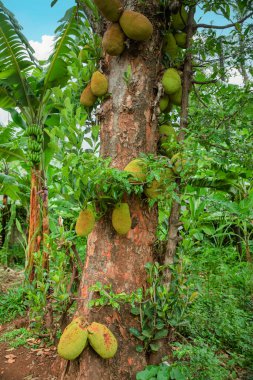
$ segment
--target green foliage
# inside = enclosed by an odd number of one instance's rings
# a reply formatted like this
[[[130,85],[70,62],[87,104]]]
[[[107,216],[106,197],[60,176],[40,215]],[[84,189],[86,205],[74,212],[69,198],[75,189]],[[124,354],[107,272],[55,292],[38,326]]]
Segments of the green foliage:
[[[9,322],[14,319],[25,314],[26,310],[26,306],[25,302],[26,296],[25,288],[20,286],[14,289],[10,289],[7,293],[0,293],[1,297],[0,298],[0,324],[3,324]]]
[[[137,373],[136,378],[136,380],[172,380],[172,379],[177,380],[186,380],[183,369],[180,365],[174,364],[171,365],[166,362],[165,362],[161,364],[156,366],[157,365],[150,365],[146,367],[143,371]]]
[[[27,339],[32,338],[34,337],[32,331],[25,328],[21,328],[19,329],[15,329],[7,332],[3,334],[0,338],[0,342],[7,342],[11,348],[17,348],[21,346],[26,346],[27,342]]]

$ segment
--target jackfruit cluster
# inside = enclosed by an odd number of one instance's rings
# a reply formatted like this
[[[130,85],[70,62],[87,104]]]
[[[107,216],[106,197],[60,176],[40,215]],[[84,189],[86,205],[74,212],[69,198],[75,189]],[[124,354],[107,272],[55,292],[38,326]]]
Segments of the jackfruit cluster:
[[[165,72],[162,78],[162,84],[165,94],[167,94],[169,99],[169,104],[181,105],[182,95],[182,91],[181,78],[179,73],[176,69],[172,68],[168,68]],[[166,110],[167,106],[165,109]]]
[[[132,183],[141,183],[145,182],[146,178],[147,171],[147,167],[144,161],[140,159],[135,159],[128,163],[128,164],[124,169],[124,171],[128,172],[132,175],[131,176],[128,180]]]
[[[114,208],[112,214],[112,223],[113,227],[115,230],[119,235],[123,235],[127,234],[131,227],[131,217],[129,207],[127,203],[118,203]]]
[[[89,233],[93,230],[95,223],[95,215],[93,210],[92,207],[88,207],[84,210],[83,210],[80,212],[76,222],[75,230],[77,235],[83,237],[88,236]]]
[[[57,347],[58,355],[67,360],[72,360],[76,359],[89,344],[97,353],[100,356],[104,359],[108,359],[113,357],[117,353],[118,344],[116,339],[112,332],[104,325],[96,322],[92,322],[89,326],[82,317],[77,318],[68,325],[63,332]]]
[[[108,80],[106,76],[97,70],[96,72],[94,72],[92,76],[91,81],[85,88],[82,93],[80,97],[80,103],[86,107],[92,107],[95,103],[98,97],[102,96],[106,94],[108,90]]]

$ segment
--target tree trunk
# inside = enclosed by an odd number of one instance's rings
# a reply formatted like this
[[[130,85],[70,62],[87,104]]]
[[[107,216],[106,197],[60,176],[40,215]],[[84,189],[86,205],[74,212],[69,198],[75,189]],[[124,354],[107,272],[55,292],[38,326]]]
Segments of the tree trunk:
[[[1,249],[4,245],[5,240],[6,236],[6,230],[9,217],[8,197],[8,196],[4,194],[3,196],[2,205],[3,203],[2,212],[2,222],[1,220],[2,227],[1,234],[0,247]]]
[[[26,272],[28,276],[29,282],[33,282],[35,273],[34,257],[34,253],[38,251],[40,247],[41,237],[40,230],[41,226],[40,207],[40,195],[39,195],[41,180],[41,173],[39,167],[33,167],[31,175],[31,183],[30,206],[29,230],[28,241],[28,246],[26,264]]]
[[[136,340],[129,334],[129,327],[139,327],[139,321],[131,315],[128,306],[124,306],[119,313],[108,307],[97,309],[88,307],[88,302],[96,296],[88,289],[98,281],[104,284],[111,284],[114,293],[123,292],[130,293],[138,288],[145,288],[146,273],[144,267],[146,263],[153,261],[153,246],[157,222],[157,212],[156,207],[149,209],[146,200],[141,201],[135,195],[128,198],[133,223],[131,229],[126,236],[118,236],[111,226],[111,215],[106,215],[102,220],[98,221],[95,228],[88,239],[87,255],[80,288],[79,315],[84,315],[89,323],[94,321],[103,323],[111,329],[117,338],[119,345],[118,351],[115,357],[109,360],[103,360],[89,348],[82,353],[80,360],[70,364],[65,374],[65,379],[94,380],[118,380],[135,379],[136,372],[142,369],[147,363],[145,353],[137,353],[135,348],[137,344]],[[155,26],[153,36],[149,41],[139,43],[129,40],[129,46],[120,57],[110,57],[106,55],[103,64],[103,69],[109,78],[109,92],[113,95],[105,101],[100,112],[101,132],[101,156],[112,158],[112,167],[123,169],[133,159],[137,157],[142,153],[156,153],[157,138],[157,122],[154,116],[155,89],[159,80],[158,76],[161,66],[161,54],[159,29],[155,24],[154,16],[157,12],[157,1],[149,1],[143,6],[135,7],[136,1],[125,1],[125,8],[139,11],[146,15]],[[124,73],[128,72],[131,66],[131,75],[128,81],[124,81]]]

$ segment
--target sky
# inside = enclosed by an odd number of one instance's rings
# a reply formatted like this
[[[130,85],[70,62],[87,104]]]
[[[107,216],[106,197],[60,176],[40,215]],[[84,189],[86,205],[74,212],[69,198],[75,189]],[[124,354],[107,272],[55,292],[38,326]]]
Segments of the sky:
[[[66,10],[75,5],[75,0],[58,0],[54,7],[50,8],[51,0],[2,0],[3,4],[11,11],[13,12],[20,25],[24,28],[22,31],[34,49],[36,58],[40,60],[47,59],[53,46],[53,40],[54,30],[58,27],[58,22],[65,14]],[[201,13],[197,10],[196,19],[197,22],[206,23],[212,23],[216,25],[222,25],[224,22],[224,18],[215,14],[201,17]],[[0,109],[0,123],[6,124],[8,121],[8,113]],[[240,84],[241,79],[237,72],[231,79],[230,83]]]

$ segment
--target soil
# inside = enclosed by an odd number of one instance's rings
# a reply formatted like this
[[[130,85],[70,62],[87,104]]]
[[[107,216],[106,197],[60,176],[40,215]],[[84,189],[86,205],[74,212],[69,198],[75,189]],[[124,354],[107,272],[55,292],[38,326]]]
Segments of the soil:
[[[26,346],[28,347],[21,346],[17,348],[11,348],[8,342],[4,343],[0,342],[0,380],[57,380],[57,370],[54,365],[54,372],[51,368],[57,357],[56,346],[46,347],[42,341],[36,341],[33,339],[28,339]],[[9,289],[19,285],[24,279],[23,271],[16,271],[12,269],[0,267],[0,293],[5,292]],[[25,318],[21,318],[4,325],[0,325],[0,337],[8,331],[22,327],[25,327],[26,323]]]

